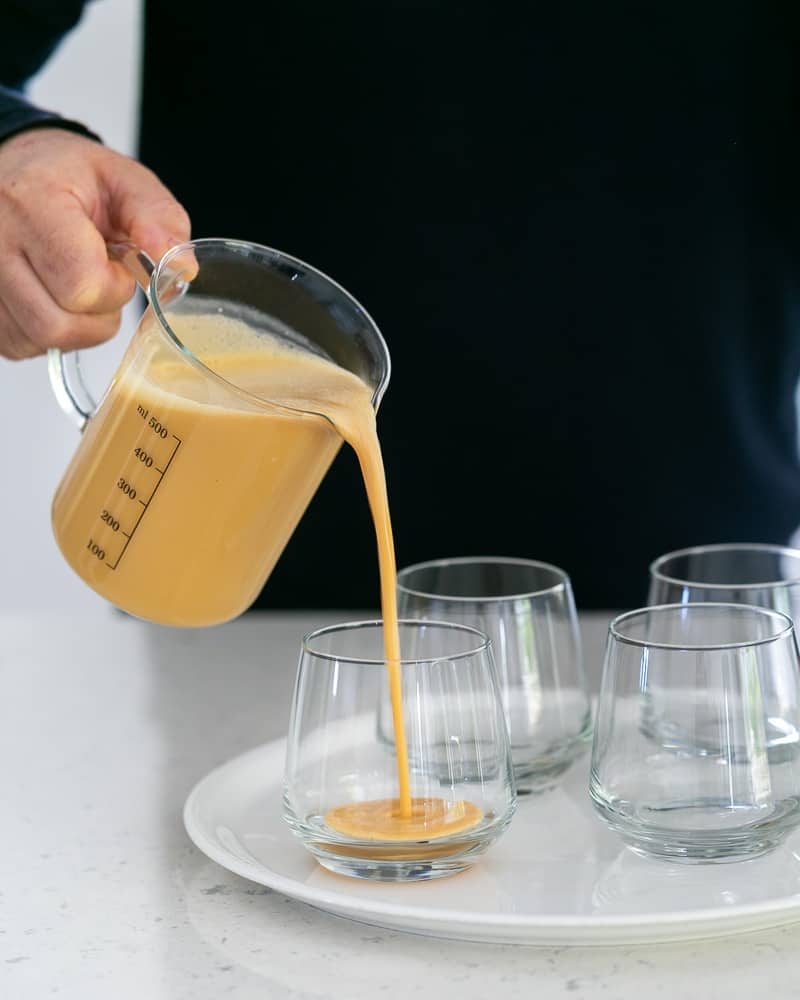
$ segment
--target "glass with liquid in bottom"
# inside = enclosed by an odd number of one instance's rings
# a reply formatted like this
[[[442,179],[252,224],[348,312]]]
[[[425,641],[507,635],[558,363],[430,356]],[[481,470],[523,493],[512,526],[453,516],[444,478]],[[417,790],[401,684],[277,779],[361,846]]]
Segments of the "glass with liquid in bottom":
[[[284,786],[284,816],[295,834],[324,868],[351,876],[394,881],[436,878],[465,870],[502,834],[513,816],[515,798],[510,751],[489,637],[474,628],[441,622],[400,621],[399,625],[402,702],[408,761],[399,764],[393,743],[382,738],[380,723],[390,697],[381,621],[340,624],[313,632],[303,640],[290,723]],[[403,815],[398,767],[407,767],[411,814]]]
[[[97,407],[86,398],[74,356],[51,355],[53,385],[64,408],[77,418],[84,434],[52,502],[52,524],[57,543],[72,569],[100,595],[136,616],[175,626],[206,626],[229,620],[244,611],[258,594],[341,445],[344,427],[374,439],[374,413],[389,378],[389,359],[383,339],[366,311],[336,283],[310,266],[277,251],[242,241],[200,240],[173,248],[153,269],[148,284],[149,305],[114,378]]]

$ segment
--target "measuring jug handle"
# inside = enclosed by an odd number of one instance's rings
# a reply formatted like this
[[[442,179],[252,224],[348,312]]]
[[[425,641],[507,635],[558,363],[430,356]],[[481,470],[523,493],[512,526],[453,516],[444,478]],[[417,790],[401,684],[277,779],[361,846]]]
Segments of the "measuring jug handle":
[[[98,405],[83,379],[78,351],[65,353],[55,347],[48,350],[48,371],[51,387],[61,408],[82,431]],[[121,262],[131,273],[149,300],[150,278],[157,266],[146,253],[130,243],[109,243],[107,247],[109,258]]]

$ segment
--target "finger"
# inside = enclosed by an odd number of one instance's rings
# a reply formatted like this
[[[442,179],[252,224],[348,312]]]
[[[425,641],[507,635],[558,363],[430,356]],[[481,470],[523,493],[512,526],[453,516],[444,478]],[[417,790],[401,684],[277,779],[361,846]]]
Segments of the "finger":
[[[199,272],[199,264],[193,247],[191,245],[183,246],[170,254],[168,259],[165,263],[166,267],[184,281],[192,282]]]
[[[30,217],[23,247],[24,252],[33,270],[56,304],[62,309],[75,314],[87,313],[102,315],[118,311],[134,294],[135,282],[131,274],[117,262],[109,260],[104,239],[80,204],[67,199],[48,213],[38,213]]]
[[[191,233],[191,224],[188,214],[171,193],[151,171],[134,161],[127,161],[126,168],[121,169],[117,161],[109,161],[104,181],[111,196],[109,215],[112,226],[155,260],[160,259],[167,250],[179,243],[189,240]]]
[[[119,327],[120,315],[119,311],[102,314],[74,314],[60,308],[39,279],[25,257],[15,256],[6,260],[0,272],[0,296],[12,318],[27,338],[41,351],[54,347],[69,350],[93,346],[111,338]]]
[[[24,333],[10,313],[4,303],[0,300],[0,356],[10,360],[19,360],[32,357],[43,353]]]

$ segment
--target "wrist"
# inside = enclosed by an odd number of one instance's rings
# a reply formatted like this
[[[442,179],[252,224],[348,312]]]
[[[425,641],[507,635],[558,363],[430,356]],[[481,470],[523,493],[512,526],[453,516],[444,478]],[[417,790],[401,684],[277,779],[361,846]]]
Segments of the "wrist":
[[[87,130],[64,128],[64,120],[58,119],[40,121],[27,125],[12,133],[0,137],[0,148],[21,147],[32,146],[40,142],[67,141],[90,142],[94,145],[101,143],[99,139]]]
[[[20,136],[43,131],[59,131],[65,134],[76,135],[97,142],[101,142],[100,138],[81,123],[67,119],[26,106],[10,109],[4,113],[0,110],[0,144],[4,144]]]

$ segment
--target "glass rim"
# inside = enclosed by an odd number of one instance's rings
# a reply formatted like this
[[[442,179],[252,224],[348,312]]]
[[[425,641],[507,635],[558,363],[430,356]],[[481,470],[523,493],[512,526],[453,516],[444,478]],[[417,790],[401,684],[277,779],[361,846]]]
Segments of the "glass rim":
[[[541,561],[515,557],[491,556],[469,556],[422,561],[403,568],[397,573],[397,590],[407,595],[434,600],[449,601],[455,603],[489,603],[529,599],[564,590],[569,583],[569,575],[562,569],[553,564]],[[551,571],[560,578],[558,582],[548,587],[506,595],[487,595],[461,596],[432,593],[411,588],[401,583],[401,577],[416,571],[437,567],[465,565],[470,564],[515,565],[530,568],[545,569]]]
[[[791,547],[768,543],[718,543],[714,544],[689,547],[663,554],[651,562],[649,569],[651,577],[662,582],[701,589],[732,590],[759,588],[777,588],[783,586],[800,585],[800,575],[779,580],[732,584],[728,583],[715,583],[687,580],[667,575],[661,571],[661,566],[669,560],[685,556],[728,551],[760,552],[791,556],[800,560],[800,550]]]
[[[211,378],[236,394],[262,406],[267,405],[294,413],[315,414],[330,422],[329,418],[323,414],[274,402],[250,392],[222,376],[209,367],[186,346],[171,327],[163,310],[158,291],[159,283],[169,269],[169,263],[180,254],[212,246],[230,249],[234,251],[255,251],[270,256],[279,262],[302,268],[312,273],[334,288],[364,316],[383,350],[384,370],[378,383],[373,389],[371,400],[373,409],[377,409],[388,385],[391,374],[391,357],[381,331],[370,314],[358,300],[341,285],[324,272],[301,259],[274,248],[249,241],[216,237],[205,237],[176,244],[163,254],[156,263],[150,276],[148,301],[158,322],[159,328],[189,363],[198,368],[203,375]]]
[[[688,602],[684,603],[663,604],[639,608],[617,615],[609,624],[609,634],[615,641],[642,648],[681,651],[709,652],[760,646],[774,642],[794,633],[793,620],[783,613],[775,610],[754,605],[724,602]],[[704,644],[690,643],[684,644],[640,639],[624,634],[618,626],[630,619],[654,612],[681,610],[715,609],[723,608],[739,612],[746,610],[781,623],[781,629],[771,635],[737,642],[723,643],[718,642]]]
[[[363,665],[384,667],[387,661],[385,657],[377,658],[361,657],[320,651],[313,648],[311,644],[316,638],[333,633],[344,633],[364,629],[383,629],[384,623],[382,618],[338,623],[317,628],[305,634],[301,641],[301,652],[319,659]],[[472,648],[445,655],[411,658],[401,658],[398,662],[400,666],[411,666],[446,661],[455,661],[483,653],[492,648],[492,642],[489,636],[479,629],[469,625],[438,620],[416,619],[398,619],[398,626],[434,627],[448,631],[473,634],[479,642]]]

